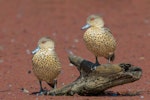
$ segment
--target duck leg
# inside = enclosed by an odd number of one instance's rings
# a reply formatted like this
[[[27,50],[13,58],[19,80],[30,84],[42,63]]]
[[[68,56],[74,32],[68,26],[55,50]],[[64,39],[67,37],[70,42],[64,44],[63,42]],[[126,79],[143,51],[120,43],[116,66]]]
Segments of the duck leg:
[[[42,95],[46,93],[47,91],[42,88],[42,81],[39,81],[40,86],[40,90],[38,94]]]
[[[97,66],[101,65],[100,64],[98,60],[98,58],[99,57],[95,56],[96,61],[94,65]]]
[[[40,88],[39,92],[34,92],[31,94],[39,95],[43,95],[47,93],[47,91],[42,88],[42,81],[39,80]]]
[[[40,89],[39,93],[43,92],[44,90],[42,87],[42,83],[43,82],[39,81],[40,87]]]
[[[98,57],[96,56],[95,55],[96,62],[91,66],[91,70],[95,70],[97,66],[99,66],[100,65],[98,61]]]
[[[47,83],[48,85],[54,89],[57,87],[57,80],[55,79],[54,78],[53,83]],[[51,94],[54,96],[55,96],[55,93]]]

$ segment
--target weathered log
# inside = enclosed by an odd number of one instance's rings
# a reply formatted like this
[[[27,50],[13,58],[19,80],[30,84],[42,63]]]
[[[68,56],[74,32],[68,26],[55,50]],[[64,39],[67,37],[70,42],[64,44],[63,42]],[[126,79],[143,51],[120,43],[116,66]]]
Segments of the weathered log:
[[[142,69],[133,65],[124,63],[118,64],[103,64],[99,66],[94,70],[93,69],[93,63],[82,58],[74,55],[75,54],[70,54],[69,57],[70,62],[75,65],[80,73],[80,76],[73,82],[61,88],[50,90],[52,91],[47,92],[47,95],[72,95],[76,94],[81,95],[98,95],[102,93],[106,90],[112,87],[124,84],[129,83],[136,81],[140,79],[142,74]]]

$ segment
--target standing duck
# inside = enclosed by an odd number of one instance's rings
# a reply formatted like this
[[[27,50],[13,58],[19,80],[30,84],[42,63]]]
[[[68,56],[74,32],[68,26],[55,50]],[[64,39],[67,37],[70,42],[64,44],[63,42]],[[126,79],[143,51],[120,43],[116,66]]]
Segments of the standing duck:
[[[58,57],[57,56],[56,52],[55,51],[55,44],[53,40],[48,37],[42,37],[38,42],[38,47],[33,51],[32,52],[33,56],[32,60],[33,66],[33,71],[35,75],[39,81],[40,86],[40,90],[39,93],[41,94],[45,93],[45,91],[42,87],[42,81],[44,81],[50,86],[53,88],[56,88],[57,81],[56,79],[59,74],[60,74],[61,70],[61,64]]]
[[[116,48],[116,41],[111,32],[108,28],[104,27],[104,22],[101,16],[97,15],[90,15],[87,19],[87,24],[81,28],[83,29],[87,29],[85,33],[84,34],[83,39],[88,50],[90,51],[95,55],[96,61],[94,65],[94,68],[96,68],[96,66],[100,65],[98,61],[98,57],[106,57],[104,58],[108,59],[108,64],[109,62],[114,60],[115,56],[114,52]]]

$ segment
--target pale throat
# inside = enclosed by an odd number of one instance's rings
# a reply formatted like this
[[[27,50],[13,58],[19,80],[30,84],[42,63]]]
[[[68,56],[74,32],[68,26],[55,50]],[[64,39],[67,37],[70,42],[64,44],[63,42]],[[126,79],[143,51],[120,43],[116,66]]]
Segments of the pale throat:
[[[99,25],[100,26],[96,26],[96,28],[97,28],[99,32],[104,33],[105,33],[105,28],[104,27]]]

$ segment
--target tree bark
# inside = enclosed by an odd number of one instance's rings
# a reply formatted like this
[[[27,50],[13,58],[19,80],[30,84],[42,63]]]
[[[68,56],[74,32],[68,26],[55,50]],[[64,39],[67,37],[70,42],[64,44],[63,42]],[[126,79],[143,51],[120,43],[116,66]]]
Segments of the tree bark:
[[[76,94],[81,95],[98,95],[102,93],[106,90],[112,87],[124,84],[130,83],[136,81],[140,79],[142,75],[142,69],[131,64],[122,63],[120,64],[102,64],[95,68],[94,70],[93,67],[94,63],[93,63],[82,58],[71,53],[70,52],[69,58],[70,62],[75,65],[79,72],[80,72],[80,76],[73,82],[63,87],[58,89],[54,89],[48,92],[47,91],[47,95],[72,95]]]

